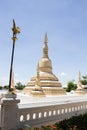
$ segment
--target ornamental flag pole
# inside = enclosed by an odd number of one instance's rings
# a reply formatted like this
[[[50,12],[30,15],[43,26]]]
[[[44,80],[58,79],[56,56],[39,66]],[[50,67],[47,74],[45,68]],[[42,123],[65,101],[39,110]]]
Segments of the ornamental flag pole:
[[[21,33],[20,32],[20,28],[18,26],[17,28],[14,20],[13,18],[13,28],[12,26],[13,36],[12,38],[13,42],[12,52],[11,61],[10,71],[9,82],[9,92],[12,92],[11,85],[12,72],[13,66],[13,61],[14,55],[15,43],[17,39],[17,34]]]

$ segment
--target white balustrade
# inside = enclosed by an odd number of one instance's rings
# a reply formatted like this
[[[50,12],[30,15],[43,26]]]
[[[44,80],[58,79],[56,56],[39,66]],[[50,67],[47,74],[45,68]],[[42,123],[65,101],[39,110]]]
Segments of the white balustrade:
[[[39,126],[43,125],[57,122],[61,120],[67,119],[73,116],[83,114],[87,112],[87,101],[82,101],[84,102],[78,102],[59,104],[53,105],[43,106],[39,107],[41,106],[33,107],[32,110],[29,106],[29,108],[20,108],[19,106],[18,112],[19,110],[20,121],[19,125],[20,123],[20,127],[22,123],[29,124],[31,126]]]
[[[7,130],[7,126],[9,126],[8,130],[12,129],[13,128],[17,129],[18,128],[23,128],[24,124],[27,124],[34,127],[35,126],[39,126],[47,124],[53,124],[60,121],[65,119],[69,119],[70,117],[79,115],[87,113],[87,101],[80,101],[66,102],[58,103],[58,104],[53,102],[40,104],[36,103],[28,104],[20,104],[18,105],[19,100],[18,99],[16,100],[12,99],[8,100],[9,99],[3,99],[1,105],[0,121],[0,125],[2,128],[2,130]],[[10,125],[11,119],[13,121]],[[10,118],[9,116],[10,114]]]

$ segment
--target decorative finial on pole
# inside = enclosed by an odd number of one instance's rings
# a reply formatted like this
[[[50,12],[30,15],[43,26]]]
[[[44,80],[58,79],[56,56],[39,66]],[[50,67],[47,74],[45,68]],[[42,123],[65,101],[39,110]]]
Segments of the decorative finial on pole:
[[[17,39],[17,34],[21,33],[20,32],[20,28],[18,26],[17,28],[14,20],[13,18],[13,25],[12,29],[13,33],[13,38],[12,36],[13,44],[12,52],[11,61],[10,71],[9,84],[9,92],[11,92],[12,91],[11,86],[11,81],[12,75],[13,61],[14,55],[15,43]]]

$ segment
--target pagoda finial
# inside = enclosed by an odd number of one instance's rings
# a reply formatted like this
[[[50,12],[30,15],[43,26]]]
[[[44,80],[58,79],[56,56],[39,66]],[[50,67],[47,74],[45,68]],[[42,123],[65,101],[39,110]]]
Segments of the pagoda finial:
[[[48,43],[47,31],[45,34],[44,43]]]
[[[48,47],[47,43],[48,43],[47,33],[45,33],[44,41],[43,54],[43,58],[48,58]]]
[[[81,75],[79,70],[78,78],[78,82],[81,81]]]

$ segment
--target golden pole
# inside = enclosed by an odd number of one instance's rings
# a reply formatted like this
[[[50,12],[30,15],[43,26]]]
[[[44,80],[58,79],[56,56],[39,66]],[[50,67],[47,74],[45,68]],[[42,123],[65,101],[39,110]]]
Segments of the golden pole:
[[[13,18],[13,29],[12,27],[13,35],[12,39],[13,41],[13,46],[12,50],[11,63],[10,70],[9,83],[9,92],[11,92],[12,91],[11,86],[11,81],[12,75],[13,61],[14,55],[15,43],[17,39],[17,37],[16,37],[19,32],[20,34],[20,28],[18,26],[17,28],[14,20]]]

